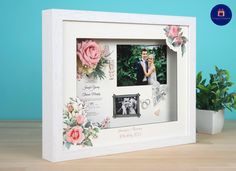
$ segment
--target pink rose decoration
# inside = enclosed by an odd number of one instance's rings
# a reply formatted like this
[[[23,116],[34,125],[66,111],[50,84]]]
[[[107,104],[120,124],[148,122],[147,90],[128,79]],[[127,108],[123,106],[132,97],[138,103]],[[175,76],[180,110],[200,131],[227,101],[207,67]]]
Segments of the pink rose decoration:
[[[87,41],[83,41],[80,43],[78,43],[77,50],[77,54],[82,63],[82,66],[85,66],[91,68],[95,68],[101,57],[101,50],[99,45],[94,41],[90,40],[85,40]]]
[[[86,118],[82,115],[77,115],[76,118],[78,124],[80,125],[84,123],[85,119]]]
[[[67,103],[67,109],[69,113],[71,113],[75,110],[74,109],[73,105],[69,103],[68,105]]]
[[[74,126],[76,127],[73,127],[70,131],[66,133],[66,138],[67,142],[74,143],[72,144],[77,144],[81,143],[84,139],[85,137],[83,133],[83,129],[79,126]]]
[[[174,38],[178,36],[180,30],[179,26],[170,26],[169,28],[169,32],[167,36],[171,38]]]
[[[183,32],[180,26],[176,26],[170,25],[172,26],[168,26],[164,28],[165,34],[166,35],[168,39],[165,40],[168,41],[172,46],[177,47],[181,47],[182,55],[182,57],[185,51],[185,44],[188,40],[184,35],[183,37]]]

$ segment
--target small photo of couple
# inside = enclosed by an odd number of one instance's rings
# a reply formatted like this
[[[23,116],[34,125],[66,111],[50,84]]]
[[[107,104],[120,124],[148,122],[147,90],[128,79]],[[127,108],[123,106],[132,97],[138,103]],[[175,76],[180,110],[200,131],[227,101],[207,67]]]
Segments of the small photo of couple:
[[[151,85],[157,81],[161,84],[166,84],[167,76],[167,72],[166,65],[167,67],[166,50],[166,45],[117,45],[117,86],[124,86],[147,85]]]
[[[136,95],[115,95],[113,96],[114,104],[114,117],[124,117],[133,116],[137,116],[141,115],[139,113],[139,94],[134,94]]]

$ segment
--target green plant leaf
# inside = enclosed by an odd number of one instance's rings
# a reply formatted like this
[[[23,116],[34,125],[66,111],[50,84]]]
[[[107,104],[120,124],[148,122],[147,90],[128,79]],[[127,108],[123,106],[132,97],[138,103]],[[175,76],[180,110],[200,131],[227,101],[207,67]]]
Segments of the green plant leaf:
[[[206,79],[205,79],[200,83],[203,85],[205,85],[206,81]]]
[[[221,91],[222,96],[229,88],[228,87],[224,87]]]
[[[231,106],[228,104],[223,104],[224,107],[231,111],[232,111]]]
[[[229,82],[230,76],[229,78],[229,73],[227,70],[219,69],[216,65],[215,68],[216,73],[212,74],[210,74],[210,79],[208,84],[205,78],[204,81],[198,81],[201,79],[197,78],[196,82],[198,83],[196,87],[197,87],[197,93],[196,97],[197,99],[196,103],[196,107],[200,109],[211,110],[217,111],[226,108],[230,110],[231,112],[232,108],[236,108],[236,94],[235,92],[231,93],[229,91],[229,87],[233,86],[233,82]]]
[[[219,89],[215,92],[215,94],[217,98],[220,97],[220,93],[221,93]]]
[[[236,104],[235,102],[232,106],[236,111]]]
[[[235,103],[236,103],[236,94],[234,92],[233,94],[233,98]]]
[[[209,91],[209,89],[203,85],[199,84],[198,86],[197,84],[197,88],[203,91]]]
[[[202,71],[198,72],[196,80],[196,83],[197,85],[200,84],[200,83],[202,79],[202,72],[200,72]]]
[[[234,83],[232,82],[228,82],[226,83],[228,87],[230,87],[234,85]]]
[[[224,69],[226,76],[226,77],[227,82],[230,78],[230,76],[229,71],[225,70]]]
[[[213,83],[212,85],[211,83],[211,89],[213,90],[218,87],[217,85]]]
[[[216,66],[215,65],[215,69],[217,73],[220,72],[219,68]]]

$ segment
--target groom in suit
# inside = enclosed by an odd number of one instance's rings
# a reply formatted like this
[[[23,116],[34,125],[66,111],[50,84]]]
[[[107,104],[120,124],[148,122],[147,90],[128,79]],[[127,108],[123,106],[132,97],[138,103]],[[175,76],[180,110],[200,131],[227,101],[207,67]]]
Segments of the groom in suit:
[[[148,65],[147,58],[148,54],[147,56],[147,51],[146,49],[142,49],[141,54],[142,58],[141,59],[137,64],[137,85],[147,85],[148,83],[148,78],[146,77],[145,76],[142,65],[143,65],[146,70],[147,73],[148,71]]]

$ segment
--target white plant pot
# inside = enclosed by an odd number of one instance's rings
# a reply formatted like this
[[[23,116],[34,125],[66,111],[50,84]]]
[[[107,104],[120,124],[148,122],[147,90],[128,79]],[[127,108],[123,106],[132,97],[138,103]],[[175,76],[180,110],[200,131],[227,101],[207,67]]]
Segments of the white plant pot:
[[[209,110],[201,110],[197,109],[196,112],[196,122],[197,132],[201,133],[214,134],[220,133],[222,131],[224,124],[224,110],[219,110],[218,112]]]

